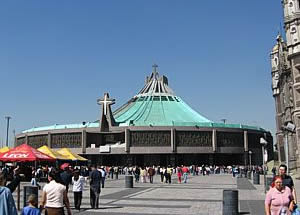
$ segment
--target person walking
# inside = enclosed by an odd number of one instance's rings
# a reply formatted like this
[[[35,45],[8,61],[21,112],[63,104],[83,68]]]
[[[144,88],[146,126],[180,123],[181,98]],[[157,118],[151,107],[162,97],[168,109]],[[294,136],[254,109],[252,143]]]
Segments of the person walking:
[[[294,208],[294,201],[293,196],[291,190],[288,186],[284,186],[283,184],[283,180],[281,176],[275,176],[272,183],[271,188],[266,195],[265,202],[265,214],[268,215],[290,215]]]
[[[137,184],[139,182],[140,176],[140,168],[137,166],[136,166],[134,171],[135,181]]]
[[[11,189],[5,186],[6,184],[6,176],[4,172],[1,172],[0,175],[0,214],[3,215],[18,215],[18,213],[16,207],[15,202],[12,195]]]
[[[182,171],[181,167],[178,166],[177,169],[177,171],[178,183],[181,183]]]
[[[98,209],[99,205],[99,200],[101,189],[100,182],[101,184],[101,176],[100,172],[95,168],[97,167],[93,165],[92,168],[92,170],[90,174],[90,203],[92,208],[94,209],[94,208]]]
[[[115,166],[114,169],[115,179],[119,180],[118,179],[119,171],[119,167],[117,166]]]
[[[143,167],[141,167],[140,174],[141,175],[141,179],[142,183],[146,183],[146,177],[147,173],[145,168]]]
[[[166,183],[172,184],[171,183],[172,169],[170,165],[168,165],[166,172]]]
[[[151,167],[149,167],[148,170],[149,179],[150,183],[153,183],[153,177],[155,173],[155,169]]]
[[[69,169],[69,167],[65,167],[63,172],[60,175],[60,177],[62,181],[63,185],[67,186],[66,187],[66,191],[68,194],[69,184],[71,184],[72,180],[72,174]]]
[[[28,201],[29,205],[23,208],[21,214],[22,215],[41,215],[41,213],[40,209],[37,208],[38,204],[37,196],[33,194],[31,194],[30,196],[29,194]]]
[[[109,174],[112,180],[114,177],[114,168],[112,165],[109,170]]]
[[[282,163],[279,167],[279,174],[282,178],[283,182],[282,180],[283,186],[288,186],[291,190],[293,197],[294,204],[297,204],[297,198],[296,191],[295,189],[293,180],[291,176],[287,175],[287,166],[283,164]]]
[[[80,210],[81,203],[82,199],[82,194],[85,181],[85,178],[79,174],[79,171],[75,171],[73,176],[72,179],[73,188],[72,188],[74,196],[74,201],[75,209]]]
[[[72,214],[70,207],[69,199],[68,198],[66,188],[61,182],[60,176],[59,172],[55,169],[52,169],[49,173],[48,175],[48,179],[49,183],[45,185],[43,189],[42,198],[41,202],[40,209],[45,209],[45,214],[50,215],[64,215],[64,205],[66,206],[68,215]]]
[[[189,170],[185,165],[183,168],[182,166],[183,177],[184,183],[187,183],[188,176]]]
[[[105,168],[102,166],[99,168],[98,169],[101,175],[101,185],[103,189],[105,185],[106,173]]]
[[[166,170],[165,167],[161,167],[160,169],[161,183],[163,183],[165,179],[163,178],[165,178],[165,174]]]

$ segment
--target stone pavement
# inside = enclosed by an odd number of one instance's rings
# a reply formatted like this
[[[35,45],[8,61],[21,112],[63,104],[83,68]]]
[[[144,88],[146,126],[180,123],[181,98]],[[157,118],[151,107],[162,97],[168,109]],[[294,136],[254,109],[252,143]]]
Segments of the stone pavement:
[[[90,209],[89,200],[89,187],[85,186],[83,194],[83,198],[82,209],[80,211],[73,210],[73,214],[92,215],[96,214],[109,215],[140,215],[144,214],[161,215],[221,215],[222,211],[223,189],[237,189],[239,193],[240,214],[245,214],[260,215],[264,214],[264,200],[265,196],[263,182],[263,177],[260,178],[260,185],[253,185],[251,180],[244,178],[234,178],[230,175],[224,175],[199,176],[189,176],[188,184],[178,184],[175,175],[172,178],[172,184],[160,183],[160,176],[155,176],[153,184],[147,183],[134,183],[134,188],[125,188],[125,183],[124,176],[120,176],[118,180],[107,179],[105,186],[101,193],[99,209]],[[71,188],[68,195],[73,208],[73,195]],[[297,190],[300,189],[300,180],[295,180]],[[21,189],[21,200],[23,200],[23,192]],[[13,199],[17,199],[15,191]],[[27,184],[22,182],[22,186]],[[23,206],[21,201],[21,207]]]

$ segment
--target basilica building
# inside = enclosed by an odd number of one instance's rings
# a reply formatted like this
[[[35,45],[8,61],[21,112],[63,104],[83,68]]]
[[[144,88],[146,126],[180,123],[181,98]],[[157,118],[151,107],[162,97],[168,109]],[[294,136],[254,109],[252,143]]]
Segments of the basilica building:
[[[54,125],[43,127],[35,127],[24,131],[16,136],[16,145],[26,143],[36,148],[46,145],[53,149],[65,147],[89,159],[91,163],[106,165],[186,165],[194,164],[227,165],[237,164],[244,165],[262,164],[262,150],[260,142],[262,136],[267,142],[266,151],[269,160],[273,159],[273,140],[270,132],[260,127],[238,124],[217,123],[210,120],[194,110],[170,88],[167,76],[159,76],[157,65],[153,65],[151,75],[145,79],[145,83],[141,90],[126,103],[113,110],[113,105],[117,102],[106,92],[97,102],[100,106],[100,117],[98,121],[75,124]]]

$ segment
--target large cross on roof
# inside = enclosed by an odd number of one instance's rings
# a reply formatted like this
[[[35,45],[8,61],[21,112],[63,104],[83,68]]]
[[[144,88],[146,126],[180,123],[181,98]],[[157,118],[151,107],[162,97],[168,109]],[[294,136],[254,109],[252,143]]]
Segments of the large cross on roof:
[[[111,99],[110,100],[109,95],[108,93],[104,93],[104,98],[96,100],[98,101],[96,102],[100,105],[103,105],[104,109],[104,115],[108,114],[107,113],[107,110],[108,106],[113,104],[115,103],[115,99]]]

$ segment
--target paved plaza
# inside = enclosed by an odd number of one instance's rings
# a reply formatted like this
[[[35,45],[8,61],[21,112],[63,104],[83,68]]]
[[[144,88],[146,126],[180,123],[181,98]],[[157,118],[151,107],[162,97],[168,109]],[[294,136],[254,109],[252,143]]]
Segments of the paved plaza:
[[[240,214],[247,214],[260,215],[264,214],[264,198],[265,198],[263,182],[263,177],[260,178],[260,185],[253,185],[252,181],[245,178],[234,178],[230,175],[224,175],[199,176],[190,176],[187,184],[178,184],[175,175],[172,178],[172,184],[160,183],[160,176],[156,176],[153,184],[147,183],[134,183],[134,188],[125,188],[125,181],[124,176],[120,176],[118,180],[106,179],[105,189],[102,189],[99,209],[91,209],[89,203],[89,186],[85,186],[83,194],[83,199],[82,208],[80,212],[74,209],[73,198],[73,194],[71,191],[71,187],[68,195],[71,203],[73,214],[92,215],[96,214],[109,215],[140,215],[144,214],[161,215],[222,215],[222,197],[224,189],[237,189],[239,193]],[[300,182],[295,180],[297,190],[300,190]],[[21,200],[23,200],[23,193],[21,188]],[[14,197],[17,201],[16,193],[14,191]],[[29,183],[22,183],[23,186]],[[42,195],[40,190],[39,195]],[[23,206],[21,201],[21,207]]]

